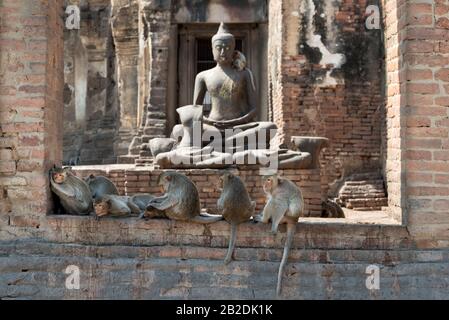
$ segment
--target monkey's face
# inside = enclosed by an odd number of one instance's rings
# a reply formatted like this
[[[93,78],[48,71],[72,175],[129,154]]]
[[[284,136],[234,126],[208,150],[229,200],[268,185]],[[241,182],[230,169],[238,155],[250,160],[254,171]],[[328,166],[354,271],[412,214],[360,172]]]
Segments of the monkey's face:
[[[271,193],[276,186],[278,181],[277,176],[269,176],[265,178],[264,179],[263,184],[263,188],[266,193]]]
[[[57,172],[53,172],[52,177],[54,182],[58,184],[61,184],[65,182],[66,181],[67,173],[64,171],[55,171]]]
[[[171,175],[163,173],[163,174],[160,175],[159,178],[158,184],[160,188],[162,193],[164,193],[168,192],[169,186],[173,178]]]
[[[216,188],[221,192],[227,183],[229,179],[229,174],[227,173],[225,173],[220,176],[219,176],[216,184]]]
[[[107,201],[98,201],[100,202],[96,202],[94,205],[95,214],[99,217],[101,217],[107,215],[109,211],[109,205]]]

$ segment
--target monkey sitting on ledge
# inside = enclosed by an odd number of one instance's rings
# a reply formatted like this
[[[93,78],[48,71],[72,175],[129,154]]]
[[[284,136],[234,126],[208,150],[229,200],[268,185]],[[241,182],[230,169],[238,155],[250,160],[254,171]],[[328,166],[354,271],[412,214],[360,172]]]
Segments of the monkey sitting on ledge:
[[[263,184],[263,189],[267,196],[267,202],[263,210],[262,215],[259,215],[254,219],[267,224],[270,220],[272,224],[271,232],[277,233],[279,224],[287,224],[287,238],[284,247],[283,255],[281,261],[278,273],[278,279],[276,291],[277,296],[281,295],[282,277],[284,268],[287,262],[295,231],[298,218],[304,216],[304,202],[302,194],[299,188],[290,180],[279,177],[276,175],[272,175],[265,178]]]
[[[158,215],[162,215],[167,217],[172,220],[189,221],[202,224],[209,224],[223,219],[222,215],[213,215],[201,213],[199,193],[194,183],[189,178],[182,174],[177,172],[162,172],[158,179],[158,183],[165,193],[163,196],[154,198],[147,206],[147,212],[158,212]],[[140,218],[144,218],[145,213],[141,213]]]
[[[254,214],[255,207],[256,203],[250,199],[248,192],[242,180],[238,177],[229,172],[225,173],[219,177],[218,185],[218,189],[222,191],[221,195],[217,202],[217,208],[223,216],[225,220],[231,224],[231,232],[228,250],[226,257],[224,261],[227,265],[232,259],[232,255],[234,250],[238,225],[246,221],[249,221]]]
[[[70,167],[63,168],[54,166],[50,171],[50,186],[53,193],[58,197],[63,208],[66,214],[79,215],[87,215],[93,212],[92,196],[89,187],[84,181],[73,174]]]

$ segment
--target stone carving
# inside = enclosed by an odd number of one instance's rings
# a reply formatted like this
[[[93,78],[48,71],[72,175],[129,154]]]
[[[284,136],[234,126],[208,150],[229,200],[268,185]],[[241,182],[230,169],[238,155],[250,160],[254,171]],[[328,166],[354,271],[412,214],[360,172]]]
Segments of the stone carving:
[[[261,216],[260,215],[256,217],[256,221],[260,221],[264,223],[271,221],[272,225],[271,231],[276,234],[279,224],[287,224],[287,236],[283,254],[278,273],[278,279],[276,291],[278,297],[281,293],[283,271],[287,261],[292,243],[294,234],[296,230],[296,225],[299,217],[303,216],[304,212],[304,202],[302,194],[299,188],[294,183],[287,179],[282,178],[275,175],[264,177],[263,189],[266,194],[268,199]]]
[[[100,199],[105,195],[118,195],[119,193],[116,187],[112,181],[107,178],[103,176],[96,176],[92,174],[87,177],[83,179],[87,184],[88,185],[92,195],[93,199]]]
[[[87,215],[93,212],[92,196],[88,185],[84,181],[72,174],[70,167],[62,168],[56,166],[50,170],[50,186],[53,193],[58,197],[63,208],[66,214],[79,215]]]
[[[163,189],[165,193],[162,197],[156,197],[150,201],[146,209],[149,213],[155,210],[160,211],[159,216],[162,215],[170,219],[184,221],[191,221],[197,223],[206,224],[215,222],[223,219],[221,215],[213,215],[202,213],[201,214],[199,194],[195,184],[187,177],[181,173],[173,172],[163,172],[158,179],[158,183]],[[144,217],[146,213],[141,213],[140,218]]]
[[[193,104],[176,109],[182,122],[173,129],[172,138],[153,140],[150,144],[152,150],[163,150],[171,143],[173,138],[181,138],[180,142],[174,145],[170,151],[156,153],[155,162],[162,168],[220,168],[235,165],[269,166],[272,161],[276,161],[278,168],[309,168],[313,162],[312,156],[309,152],[295,151],[280,148],[273,143],[277,129],[276,125],[271,122],[256,122],[256,90],[252,73],[246,66],[246,60],[243,54],[235,49],[235,39],[222,22],[217,33],[212,38],[213,56],[217,63],[216,67],[199,73],[196,77]],[[202,104],[207,91],[211,99],[211,110],[209,114],[204,114]],[[198,139],[193,139],[198,131]]]
[[[155,157],[159,154],[165,152],[172,150],[176,142],[176,140],[169,138],[154,138],[149,142],[149,146],[152,156]]]
[[[132,214],[140,215],[142,211],[137,204],[134,203],[132,197],[128,196],[110,195],[105,194],[100,198],[96,199],[94,203],[95,214],[97,219],[101,217],[107,216],[116,217],[124,217],[129,216]]]
[[[291,136],[291,141],[297,150],[304,152],[311,153],[311,160],[310,169],[314,169],[319,168],[319,156],[322,149],[329,146],[329,139],[322,137],[295,136]]]
[[[248,192],[242,180],[228,171],[221,176],[219,178],[218,188],[222,190],[221,195],[217,202],[217,207],[219,211],[223,216],[225,220],[231,224],[231,232],[228,250],[226,257],[224,261],[226,265],[231,262],[235,244],[238,225],[246,221],[250,220],[254,213],[256,203],[250,199]]]

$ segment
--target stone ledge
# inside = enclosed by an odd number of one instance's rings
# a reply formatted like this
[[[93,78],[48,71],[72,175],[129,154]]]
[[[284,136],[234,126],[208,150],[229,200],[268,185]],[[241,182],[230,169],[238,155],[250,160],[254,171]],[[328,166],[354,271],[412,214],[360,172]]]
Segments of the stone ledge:
[[[191,246],[187,245],[181,246],[164,245],[160,246],[135,246],[117,245],[113,246],[95,245],[84,245],[76,243],[60,243],[30,240],[19,240],[17,241],[0,241],[0,258],[12,256],[59,257],[63,258],[76,257],[107,259],[137,259],[143,261],[147,259],[169,259],[192,260],[204,259],[214,261],[223,261],[228,248],[214,248]],[[417,263],[434,262],[438,263],[449,262],[449,251],[445,249],[351,249],[347,250],[335,249],[324,249],[292,248],[289,257],[289,262],[308,263],[330,263],[335,264],[351,262],[355,264],[362,263],[376,263],[391,266],[401,263],[413,262]],[[279,262],[282,256],[282,250],[278,248],[250,248],[237,246],[234,255],[233,265],[245,261]],[[36,264],[35,269],[39,270],[40,266]],[[7,271],[5,265],[1,271]]]
[[[112,218],[107,218],[96,221],[93,217],[55,216],[46,216],[43,235],[46,240],[67,243],[122,245],[142,245],[151,246],[170,245],[177,246],[184,245],[226,248],[228,244],[230,227],[228,223],[223,221],[208,225],[202,225],[186,222],[173,221],[165,219],[139,220],[135,218],[116,219]],[[355,223],[351,224],[335,219],[302,218],[298,224],[293,246],[303,248],[354,248],[373,249],[406,248],[413,247],[410,237],[405,227],[398,225],[379,225]],[[280,226],[280,232],[275,235],[271,234],[269,224],[248,222],[239,226],[237,241],[237,246],[252,248],[283,248],[285,239],[285,226]]]

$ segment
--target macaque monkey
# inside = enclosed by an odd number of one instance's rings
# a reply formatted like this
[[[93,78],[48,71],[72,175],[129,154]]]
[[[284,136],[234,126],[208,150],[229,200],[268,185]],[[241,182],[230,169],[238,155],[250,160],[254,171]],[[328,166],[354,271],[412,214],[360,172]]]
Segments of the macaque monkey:
[[[260,215],[255,219],[264,223],[271,221],[272,225],[271,231],[276,234],[279,224],[287,224],[287,238],[285,244],[282,258],[279,269],[277,287],[276,292],[278,296],[281,294],[283,270],[287,262],[295,231],[297,222],[299,217],[304,216],[304,202],[302,194],[300,190],[292,181],[279,177],[276,175],[271,175],[264,178],[263,185],[263,189],[267,196],[267,202],[260,217]]]
[[[345,218],[345,215],[343,210],[340,205],[333,200],[329,199],[326,199],[328,200],[322,202],[322,208],[323,208],[321,216],[323,218]]]
[[[103,176],[95,176],[92,174],[85,178],[84,179],[85,181],[88,185],[91,191],[93,199],[100,199],[105,195],[118,195],[119,193],[116,187],[112,181],[107,178]]]
[[[95,199],[94,206],[96,217],[98,218],[106,216],[117,217],[124,217],[129,216],[132,214],[139,214],[143,211],[132,201],[132,197],[128,196],[109,195],[105,195],[101,198]]]
[[[183,174],[170,171],[172,172],[162,172],[158,179],[159,187],[160,185],[165,193],[162,197],[157,197],[150,201],[146,209],[151,212],[155,209],[162,213],[167,217],[174,220],[189,221],[204,224],[212,223],[223,219],[221,215],[216,215],[202,214],[200,210],[200,202],[198,190],[193,182]],[[145,214],[141,214],[140,218],[143,218]]]
[[[231,232],[228,250],[226,257],[224,261],[226,265],[231,262],[235,244],[238,225],[246,221],[250,220],[254,213],[256,203],[250,199],[248,192],[242,180],[228,171],[219,177],[217,189],[222,190],[221,195],[217,202],[217,206],[219,211],[227,222],[231,224]]]
[[[156,197],[150,194],[136,194],[131,197],[131,201],[140,208],[141,212],[145,211],[146,209],[146,208],[150,202],[152,200]]]
[[[89,215],[93,210],[92,198],[90,190],[88,186],[84,181],[73,174],[70,167],[62,168],[56,166],[50,170],[50,184],[52,192],[58,197],[62,206],[67,214],[78,215]]]

